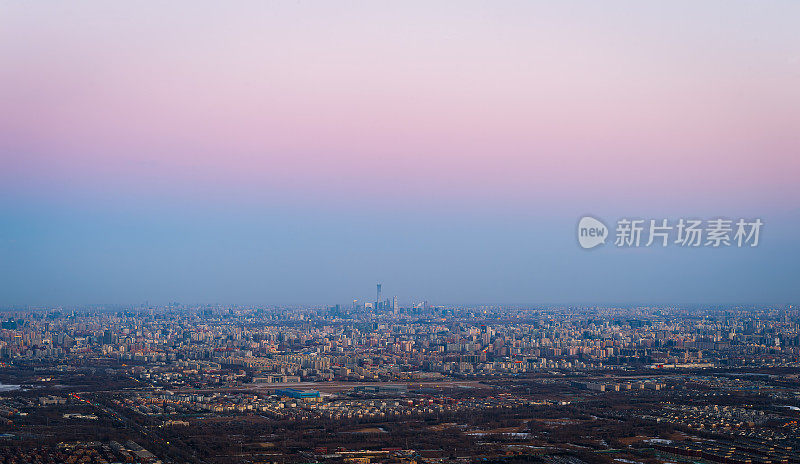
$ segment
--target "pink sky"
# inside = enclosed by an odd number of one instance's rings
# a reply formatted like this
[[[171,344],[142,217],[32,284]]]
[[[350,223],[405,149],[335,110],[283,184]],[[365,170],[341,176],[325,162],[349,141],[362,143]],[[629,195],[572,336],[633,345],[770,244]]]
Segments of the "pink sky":
[[[0,305],[179,301],[334,304],[361,298],[379,281],[403,302],[526,304],[536,302],[581,303],[797,303],[800,212],[800,1],[608,1],[310,2],[213,2],[16,1],[0,3]],[[618,218],[762,218],[766,226],[758,248],[580,249],[574,236],[578,218],[586,213],[612,223]]]
[[[631,3],[552,5],[523,2],[469,3],[450,8],[408,1],[389,7],[368,2],[335,6],[296,2],[267,5],[255,2],[224,9],[196,2],[138,8],[102,2],[43,4],[23,2],[4,6],[0,19],[0,154],[4,166],[0,180],[18,190],[128,189],[167,192],[203,185],[210,193],[325,192],[345,200],[367,194],[379,198],[413,197],[420,191],[470,202],[485,194],[500,200],[527,202],[557,192],[564,200],[590,194],[615,200],[640,192],[643,199],[676,198],[745,199],[798,203],[796,184],[800,171],[800,33],[795,25],[800,9],[798,3],[676,2],[658,6]]]

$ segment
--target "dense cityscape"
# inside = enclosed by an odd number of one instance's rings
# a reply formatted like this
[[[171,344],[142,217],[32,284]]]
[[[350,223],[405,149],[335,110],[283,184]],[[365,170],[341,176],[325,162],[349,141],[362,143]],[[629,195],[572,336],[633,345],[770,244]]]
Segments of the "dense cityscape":
[[[797,434],[800,415],[800,311],[792,307],[458,307],[427,304],[398,305],[397,297],[381,301],[379,288],[377,301],[319,308],[292,308],[203,305],[10,309],[4,312],[0,340],[2,394],[0,398],[0,462],[180,463],[295,462],[515,462],[534,461],[577,464],[583,462],[657,463],[680,462],[761,463],[800,462]]]

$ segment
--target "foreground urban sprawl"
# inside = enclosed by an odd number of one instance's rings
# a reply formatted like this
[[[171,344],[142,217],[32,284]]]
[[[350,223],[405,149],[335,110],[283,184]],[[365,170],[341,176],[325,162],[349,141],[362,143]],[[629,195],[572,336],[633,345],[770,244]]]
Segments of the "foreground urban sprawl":
[[[99,308],[7,310],[3,315],[0,339],[0,463],[254,463],[277,462],[423,463],[427,462],[670,463],[800,463],[800,363],[800,312],[792,307],[719,307],[523,308],[399,306],[394,299],[371,304],[320,308],[185,307]]]

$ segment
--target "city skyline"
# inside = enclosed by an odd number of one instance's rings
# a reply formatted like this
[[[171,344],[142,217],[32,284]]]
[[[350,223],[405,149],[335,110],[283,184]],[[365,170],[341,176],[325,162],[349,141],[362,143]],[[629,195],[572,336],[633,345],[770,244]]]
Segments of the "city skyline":
[[[85,1],[77,2],[0,2],[0,464],[800,464],[800,115],[800,2],[791,0],[547,1],[526,0],[400,1]]]
[[[111,462],[196,464],[261,462],[300,463],[421,464],[483,462],[495,457],[547,464],[675,463],[675,456],[693,456],[706,464],[798,462],[797,438],[800,397],[800,311],[794,308],[497,308],[483,310],[431,305],[398,310],[384,306],[377,308],[280,309],[176,306],[146,310],[21,312],[3,315],[0,327],[0,457],[7,462]]]

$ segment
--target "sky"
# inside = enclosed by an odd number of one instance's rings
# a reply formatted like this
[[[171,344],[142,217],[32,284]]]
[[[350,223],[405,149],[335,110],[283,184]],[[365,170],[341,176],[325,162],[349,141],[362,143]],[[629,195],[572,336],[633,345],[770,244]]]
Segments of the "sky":
[[[800,3],[793,1],[724,1],[696,2],[514,2],[348,2],[1,2],[0,16],[0,305],[137,304],[147,302],[328,305],[372,298],[376,281],[404,304],[425,300],[438,304],[791,304],[800,298],[797,230],[800,226]],[[577,245],[576,224],[584,214],[600,218],[613,230],[618,218],[759,218],[765,223],[758,247],[621,248],[608,244],[588,251]]]

